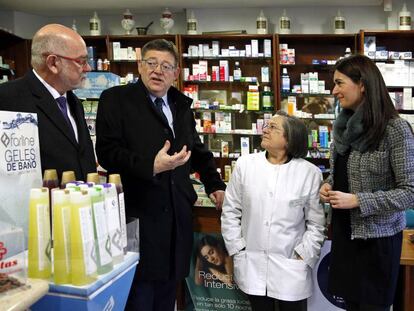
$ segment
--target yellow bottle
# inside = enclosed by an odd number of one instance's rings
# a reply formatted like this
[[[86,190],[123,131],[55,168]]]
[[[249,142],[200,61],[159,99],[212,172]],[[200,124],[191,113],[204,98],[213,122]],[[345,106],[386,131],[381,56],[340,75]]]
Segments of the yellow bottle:
[[[70,192],[68,189],[62,190],[54,189],[52,192],[52,201],[53,221],[54,227],[53,236],[54,246],[53,251],[54,257],[54,280],[55,284],[64,284],[71,283],[71,271],[70,248],[70,215],[71,211],[70,198]]]
[[[29,258],[28,267],[28,273],[29,277],[34,278],[49,279],[51,275],[51,250],[50,227],[49,195],[49,188],[33,188],[30,193],[29,214],[28,256]]]
[[[88,284],[94,281],[97,275],[96,255],[92,216],[91,201],[87,191],[73,191],[70,193],[71,209],[71,232],[70,236],[71,250],[71,268],[72,273],[71,277],[72,283],[77,286]]]

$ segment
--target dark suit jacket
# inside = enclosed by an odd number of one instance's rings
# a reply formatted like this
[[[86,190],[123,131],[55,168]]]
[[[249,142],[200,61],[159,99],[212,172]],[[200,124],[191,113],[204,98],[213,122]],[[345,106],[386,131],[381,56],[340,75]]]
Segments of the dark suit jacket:
[[[25,76],[19,79],[0,85],[0,110],[27,112],[37,113],[38,118],[41,162],[42,172],[46,169],[56,169],[60,179],[62,171],[71,170],[75,171],[76,178],[86,180],[87,173],[96,172],[96,163],[92,143],[84,117],[84,113],[82,105],[75,95],[71,91],[67,92],[67,98],[70,109],[73,116],[76,121],[78,132],[78,143],[76,140],[73,133],[58,107],[56,102],[50,93],[39,80],[31,70]]]
[[[136,276],[143,280],[179,280],[188,275],[193,236],[192,231],[192,207],[197,198],[189,178],[191,171],[198,171],[208,193],[226,188],[216,171],[213,155],[202,144],[196,131],[194,117],[190,108],[191,100],[172,86],[168,93],[168,100],[173,113],[175,138],[165,119],[159,114],[151,100],[143,83],[139,81],[134,84],[114,87],[103,92],[99,101],[97,119],[97,140],[96,149],[99,163],[110,172],[120,172],[124,188],[127,216],[138,217],[140,222],[140,259]],[[167,139],[172,143],[168,154],[178,153],[185,144],[192,152],[191,158],[186,164],[171,171],[167,171],[153,176],[153,166],[155,157]]]

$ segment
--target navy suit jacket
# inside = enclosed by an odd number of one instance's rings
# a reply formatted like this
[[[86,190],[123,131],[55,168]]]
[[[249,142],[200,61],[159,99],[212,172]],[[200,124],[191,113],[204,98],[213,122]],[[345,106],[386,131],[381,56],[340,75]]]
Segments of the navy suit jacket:
[[[140,259],[136,275],[140,280],[179,280],[188,275],[193,238],[192,227],[192,207],[197,197],[188,175],[193,171],[199,172],[208,193],[218,190],[224,190],[225,186],[216,170],[213,156],[200,140],[195,128],[195,120],[190,108],[191,100],[172,86],[168,92],[168,100],[173,114],[175,138],[166,120],[156,109],[143,83],[139,80],[137,83],[114,87],[103,92],[98,105],[97,126],[97,140],[96,149],[99,163],[110,172],[120,172],[124,189],[127,216],[139,218],[140,234]],[[167,139],[171,142],[170,154],[178,153],[185,144],[192,152],[190,160],[185,164],[172,170],[153,175],[154,158]]]

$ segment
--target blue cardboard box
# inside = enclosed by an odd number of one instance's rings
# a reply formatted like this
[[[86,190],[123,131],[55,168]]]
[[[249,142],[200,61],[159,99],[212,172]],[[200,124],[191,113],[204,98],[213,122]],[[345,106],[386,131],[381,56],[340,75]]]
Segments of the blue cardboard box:
[[[87,72],[86,76],[86,80],[83,88],[73,90],[77,97],[84,99],[98,99],[103,91],[109,88],[120,84],[120,77],[114,73],[108,72]]]
[[[139,257],[138,253],[129,252],[125,257],[123,262],[115,266],[111,272],[100,276],[95,282],[86,286],[54,285],[52,282],[49,286],[49,292],[29,309],[36,311],[52,310],[57,311],[93,311],[97,310],[110,311],[122,311],[124,310],[138,261]]]

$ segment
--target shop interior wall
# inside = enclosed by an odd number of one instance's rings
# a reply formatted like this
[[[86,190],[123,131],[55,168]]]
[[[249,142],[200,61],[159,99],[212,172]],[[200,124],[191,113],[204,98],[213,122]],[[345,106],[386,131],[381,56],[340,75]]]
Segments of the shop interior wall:
[[[334,16],[339,8],[346,19],[347,32],[354,33],[362,29],[373,29],[378,30],[397,29],[398,12],[401,10],[404,0],[392,0],[393,12],[384,12],[382,2],[377,6],[350,6],[338,7],[328,6],[286,7],[288,15],[291,19],[292,33],[332,33],[332,25]],[[228,9],[190,9],[180,12],[172,12],[175,23],[171,33],[186,33],[186,16],[193,10],[198,22],[198,29],[199,33],[206,31],[233,30],[245,30],[249,33],[256,33],[255,22],[260,12],[260,8],[234,8]],[[94,12],[87,12],[81,16],[43,16],[14,11],[4,11],[0,10],[0,27],[7,29],[19,36],[25,38],[31,38],[36,30],[44,24],[57,22],[71,27],[73,19],[75,18],[79,34],[89,35],[88,20]],[[120,23],[122,16],[122,11],[106,14],[102,14],[97,10],[102,22],[102,34],[120,35],[124,33]],[[150,28],[150,34],[159,34],[164,33],[158,22],[162,12],[140,14],[138,9],[131,8],[137,26],[145,26],[153,20],[154,24]],[[278,19],[282,15],[283,7],[265,7],[263,9],[269,22],[269,32],[278,32]],[[408,10],[414,12],[414,3],[407,1]]]

